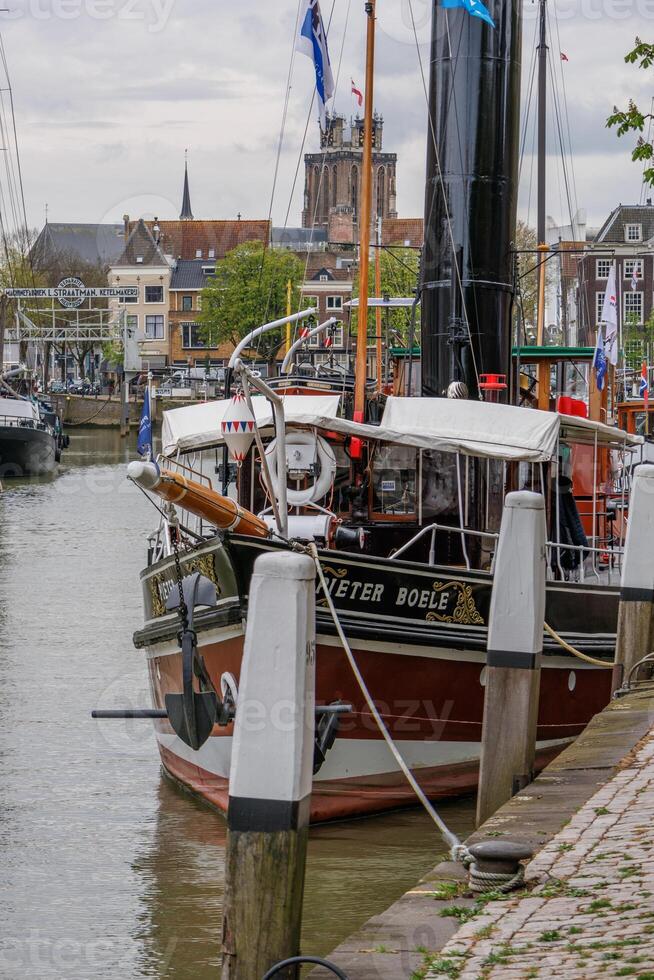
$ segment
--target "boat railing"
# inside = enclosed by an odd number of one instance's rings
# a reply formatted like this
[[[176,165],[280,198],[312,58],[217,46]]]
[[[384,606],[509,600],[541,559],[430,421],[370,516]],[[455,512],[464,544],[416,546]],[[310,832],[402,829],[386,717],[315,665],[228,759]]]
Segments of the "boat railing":
[[[491,539],[494,544],[500,536],[497,532],[481,531],[454,525],[448,525],[437,523],[432,523],[422,528],[407,542],[389,556],[390,559],[397,559],[427,534],[431,535],[428,561],[430,565],[436,565],[436,535],[438,531],[458,534],[460,537],[467,570],[471,570],[471,564],[466,546],[465,539],[469,536],[484,539]],[[493,548],[491,560],[490,571],[494,570],[495,552]]]
[[[11,415],[0,415],[0,427],[5,427],[24,428],[42,431],[48,431],[48,427],[46,423],[40,420],[32,419],[24,417]]]
[[[614,579],[619,581],[621,573],[624,548],[609,540],[595,539],[595,545],[575,545],[563,542],[546,541],[547,561],[550,578],[557,578],[563,581],[574,580],[584,583],[593,576],[598,583],[613,584]],[[567,552],[577,552],[580,559],[576,568],[566,570],[561,557]]]

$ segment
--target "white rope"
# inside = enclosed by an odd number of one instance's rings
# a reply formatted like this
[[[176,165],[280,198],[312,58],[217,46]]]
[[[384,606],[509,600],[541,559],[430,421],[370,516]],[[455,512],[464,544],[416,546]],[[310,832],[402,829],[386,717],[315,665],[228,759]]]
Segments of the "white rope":
[[[459,839],[446,825],[430,802],[397,748],[372,698],[355,660],[350,646],[342,628],[327,585],[315,544],[311,543],[308,548],[315,563],[319,579],[332,617],[342,644],[353,672],[375,721],[395,760],[423,806],[438,828],[443,838],[450,848],[452,860],[461,860],[468,851]]]

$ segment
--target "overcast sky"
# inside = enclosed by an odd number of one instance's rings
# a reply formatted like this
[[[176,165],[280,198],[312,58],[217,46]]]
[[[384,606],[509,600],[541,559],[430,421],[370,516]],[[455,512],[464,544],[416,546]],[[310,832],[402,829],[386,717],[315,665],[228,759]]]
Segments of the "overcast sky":
[[[12,11],[0,15],[14,95],[29,223],[41,227],[47,201],[51,221],[119,221],[124,213],[177,217],[180,207],[185,150],[188,146],[193,211],[197,218],[266,217],[268,212],[298,0],[5,0]],[[640,168],[630,160],[631,141],[606,130],[603,122],[615,103],[623,105],[631,95],[646,109],[654,92],[652,74],[623,63],[636,35],[654,41],[654,0],[560,0],[551,2],[553,66],[560,69],[555,13],[562,49],[570,59],[563,65],[572,138],[578,206],[587,208],[589,223],[599,225],[617,202],[638,202],[641,188]],[[385,118],[385,148],[398,153],[398,210],[403,217],[422,214],[425,147],[426,109],[406,0],[378,0],[379,21],[375,104]],[[291,195],[312,89],[312,65],[300,54],[295,60],[285,135],[273,208],[274,223],[283,224],[290,203],[289,224],[300,224],[302,177]],[[363,0],[350,0],[349,24],[344,31],[348,0],[336,0],[329,41],[335,75],[342,57],[336,109],[351,114],[350,76],[363,88],[364,28]],[[567,214],[556,151],[551,159],[547,212],[565,222]],[[521,214],[534,220],[535,191],[528,157],[524,163],[520,200]],[[431,0],[412,0],[425,62]],[[523,75],[530,63],[535,22],[535,4],[525,3]],[[306,149],[318,149],[317,124],[312,119]],[[323,0],[323,13],[326,20],[333,0]]]

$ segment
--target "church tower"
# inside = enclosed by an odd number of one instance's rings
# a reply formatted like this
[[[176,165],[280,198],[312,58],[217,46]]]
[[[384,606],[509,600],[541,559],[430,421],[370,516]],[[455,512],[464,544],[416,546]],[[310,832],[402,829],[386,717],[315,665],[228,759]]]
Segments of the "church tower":
[[[302,227],[326,229],[330,241],[358,241],[358,219],[361,197],[364,120],[358,117],[346,123],[345,116],[327,115],[326,132],[321,132],[321,153],[305,153],[305,187]],[[373,169],[372,210],[373,226],[379,216],[382,220],[397,217],[396,202],[396,174],[397,154],[382,152],[383,130],[383,118],[375,113],[373,121]]]
[[[194,218],[191,207],[188,174],[188,168],[187,155],[185,158],[185,169],[182,204],[180,216],[180,220],[194,220]]]

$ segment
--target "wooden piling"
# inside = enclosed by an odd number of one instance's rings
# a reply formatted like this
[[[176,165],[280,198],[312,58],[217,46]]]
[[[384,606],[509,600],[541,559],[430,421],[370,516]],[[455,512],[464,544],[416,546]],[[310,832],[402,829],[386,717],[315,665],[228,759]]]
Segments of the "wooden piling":
[[[629,513],[621,577],[621,585],[616,642],[616,665],[613,676],[613,688],[617,689],[628,676],[633,665],[652,650],[652,613],[654,595],[654,465],[643,464],[636,467],[629,503]]]
[[[483,823],[505,802],[531,780],[534,763],[545,601],[545,552],[546,532],[543,495],[525,491],[508,493],[505,501],[495,566],[489,619],[486,676],[477,813],[477,825]]]
[[[222,980],[252,980],[263,976],[274,964],[299,953],[302,905],[312,777],[315,716],[315,564],[305,555],[283,553],[260,556],[256,561],[250,587],[248,620],[237,705],[231,762],[223,933]],[[282,980],[297,977],[296,967],[279,974]]]

